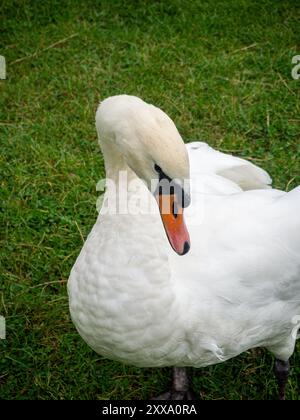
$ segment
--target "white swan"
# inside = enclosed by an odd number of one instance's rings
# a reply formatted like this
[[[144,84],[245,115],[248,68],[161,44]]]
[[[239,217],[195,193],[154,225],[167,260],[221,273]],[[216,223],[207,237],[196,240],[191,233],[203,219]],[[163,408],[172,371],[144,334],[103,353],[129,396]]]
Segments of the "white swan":
[[[121,95],[106,99],[100,104],[96,116],[96,125],[104,158],[107,177],[115,182],[116,189],[110,181],[107,186],[103,208],[72,269],[68,284],[68,290],[72,320],[83,339],[98,353],[109,358],[143,367],[175,366],[180,367],[188,366],[199,367],[221,362],[233,357],[250,348],[262,346],[270,350],[278,360],[277,371],[283,397],[289,358],[293,352],[300,320],[300,187],[288,193],[270,188],[271,180],[267,173],[247,161],[217,152],[204,143],[196,142],[185,146],[172,120],[161,110],[133,96]],[[159,214],[165,193],[158,197],[158,188],[153,195],[149,189],[152,180],[164,179],[175,180],[175,194],[167,208],[172,210],[177,201],[177,214]],[[190,239],[184,225],[181,206],[189,205],[189,195],[192,203],[185,210],[186,223]],[[175,388],[183,394],[187,387],[175,384]],[[117,201],[121,196],[123,201],[120,209]],[[174,379],[182,374],[178,368]],[[186,202],[181,202],[181,192]]]

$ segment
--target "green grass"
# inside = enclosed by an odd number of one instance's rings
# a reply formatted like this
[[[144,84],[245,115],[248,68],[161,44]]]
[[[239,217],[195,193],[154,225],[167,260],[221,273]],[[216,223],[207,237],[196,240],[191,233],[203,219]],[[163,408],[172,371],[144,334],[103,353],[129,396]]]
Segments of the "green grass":
[[[90,350],[75,331],[69,317],[66,284],[70,270],[96,217],[96,182],[104,175],[103,160],[97,146],[94,116],[98,102],[105,97],[120,93],[134,94],[161,107],[171,116],[185,139],[203,139],[213,146],[249,159],[269,171],[276,187],[289,190],[300,183],[299,171],[300,81],[291,79],[292,57],[300,52],[298,1],[271,0],[253,1],[101,1],[48,1],[2,0],[0,12],[0,53],[7,59],[7,80],[0,80],[0,110],[2,235],[0,312],[7,320],[7,340],[0,340],[0,399],[143,399],[167,389],[171,375],[170,369],[138,369],[103,359]],[[203,399],[272,399],[276,392],[271,356],[263,350],[255,350],[220,365],[194,371],[194,387]],[[292,359],[293,369],[288,388],[288,399],[299,399],[300,379],[300,345]]]

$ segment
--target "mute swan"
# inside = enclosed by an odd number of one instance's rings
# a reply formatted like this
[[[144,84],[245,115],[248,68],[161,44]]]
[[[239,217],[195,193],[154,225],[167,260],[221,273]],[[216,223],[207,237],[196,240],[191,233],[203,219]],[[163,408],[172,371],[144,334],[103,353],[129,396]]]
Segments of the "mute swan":
[[[107,183],[102,210],[71,271],[68,286],[71,317],[80,335],[96,352],[108,358],[142,367],[175,366],[173,390],[161,398],[185,399],[190,397],[184,366],[201,367],[222,362],[254,347],[263,346],[276,355],[275,371],[280,385],[280,398],[284,399],[284,389],[288,373],[288,361],[294,350],[300,315],[300,187],[288,193],[271,188],[271,179],[266,172],[247,161],[217,152],[204,143],[196,142],[185,146],[173,122],[163,111],[133,96],[121,95],[108,98],[101,103],[96,113],[96,125],[105,163]],[[169,192],[158,184],[160,180],[174,183]],[[186,220],[186,226],[183,219],[183,207]]]

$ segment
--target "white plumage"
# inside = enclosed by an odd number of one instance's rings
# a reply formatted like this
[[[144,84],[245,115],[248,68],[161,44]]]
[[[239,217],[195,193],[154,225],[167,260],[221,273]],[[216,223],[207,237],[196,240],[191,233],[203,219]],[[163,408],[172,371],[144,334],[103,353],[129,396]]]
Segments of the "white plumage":
[[[134,206],[135,214],[111,214],[103,208],[72,270],[68,284],[71,316],[81,336],[98,353],[109,358],[140,366],[191,366],[198,367],[221,362],[253,347],[262,346],[270,350],[278,359],[287,360],[293,352],[295,344],[295,318],[300,312],[300,187],[288,193],[270,188],[271,180],[266,172],[247,161],[217,152],[204,143],[196,142],[188,144],[185,148],[173,122],[161,111],[137,98],[122,95],[106,99],[97,110],[96,123],[108,176],[118,182],[117,196],[127,192],[126,203]],[[140,177],[148,184],[156,176],[152,163],[157,163],[170,177],[182,180],[188,176],[188,160],[190,164],[191,194],[192,204],[185,211],[187,225],[191,239],[191,251],[184,256],[177,255],[170,247],[155,200]],[[119,171],[126,171],[129,180],[136,182],[129,188],[120,180]],[[105,203],[115,203],[114,190],[108,187],[105,194]],[[148,203],[153,204],[151,214],[147,210]]]

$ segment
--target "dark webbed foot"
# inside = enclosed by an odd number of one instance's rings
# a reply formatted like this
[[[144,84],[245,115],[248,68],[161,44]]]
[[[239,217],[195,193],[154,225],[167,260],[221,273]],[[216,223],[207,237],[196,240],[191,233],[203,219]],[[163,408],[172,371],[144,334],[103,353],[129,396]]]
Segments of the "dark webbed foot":
[[[284,361],[277,359],[276,358],[274,368],[274,372],[278,382],[279,396],[279,400],[285,400],[285,389],[288,379],[290,366],[289,361]]]
[[[190,382],[188,377],[186,368],[181,368],[175,367],[173,370],[173,382],[171,390],[166,392],[159,396],[151,399],[156,400],[191,400],[195,399],[193,394],[190,390]]]

